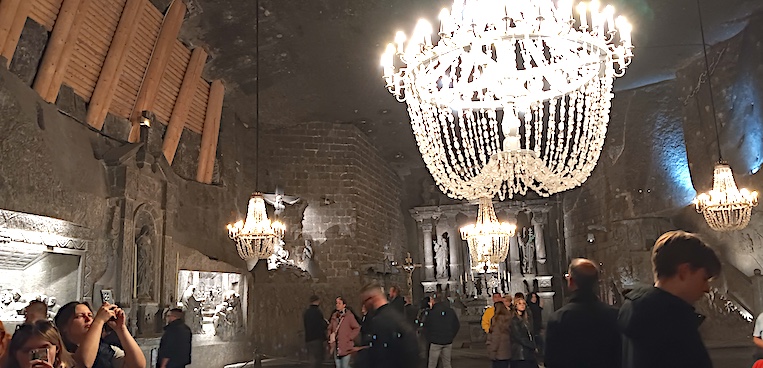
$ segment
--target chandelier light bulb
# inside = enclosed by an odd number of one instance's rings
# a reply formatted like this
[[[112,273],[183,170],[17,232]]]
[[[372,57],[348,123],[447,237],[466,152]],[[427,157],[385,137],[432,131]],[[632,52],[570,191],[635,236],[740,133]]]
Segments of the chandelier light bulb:
[[[714,172],[713,189],[706,193],[699,194],[694,201],[697,212],[702,213],[709,226],[714,230],[723,232],[744,229],[749,223],[752,210],[758,204],[758,192],[744,189],[738,190],[731,169],[728,165],[722,163],[715,166]]]
[[[484,197],[479,199],[479,210],[476,223],[464,226],[460,230],[462,238],[467,241],[469,247],[470,255],[474,264],[497,264],[504,261],[508,255],[510,238],[515,235],[516,225],[510,223],[498,221],[491,198]]]
[[[388,47],[383,56],[383,75],[388,90],[398,101],[407,103],[412,128],[425,163],[442,192],[455,199],[503,198],[524,195],[528,189],[546,196],[576,187],[586,180],[598,161],[609,120],[613,79],[623,75],[633,56],[630,35],[632,28],[623,17],[615,18],[615,9],[596,0],[591,3],[560,0],[556,3],[549,0],[454,0],[452,8],[440,12],[439,38],[436,44],[432,40],[433,25],[423,19],[418,22],[410,39],[399,31],[394,38],[395,49]]]

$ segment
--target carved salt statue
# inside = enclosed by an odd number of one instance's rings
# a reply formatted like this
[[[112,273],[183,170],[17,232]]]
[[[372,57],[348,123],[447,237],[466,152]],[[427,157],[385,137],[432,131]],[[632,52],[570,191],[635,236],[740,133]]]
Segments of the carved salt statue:
[[[444,240],[436,241],[434,245],[435,249],[436,273],[436,278],[439,280],[448,278],[448,249]]]

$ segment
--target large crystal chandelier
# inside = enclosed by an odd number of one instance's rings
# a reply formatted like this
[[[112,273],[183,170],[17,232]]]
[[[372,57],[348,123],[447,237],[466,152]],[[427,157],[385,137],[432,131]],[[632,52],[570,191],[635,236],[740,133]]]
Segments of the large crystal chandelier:
[[[743,229],[748,225],[753,207],[757,205],[757,192],[744,189],[738,190],[731,169],[728,165],[721,163],[716,165],[714,169],[713,188],[709,193],[701,193],[694,201],[697,212],[702,213],[709,226],[715,231],[730,231]]]
[[[719,162],[714,168],[713,189],[708,193],[699,194],[694,201],[697,211],[702,214],[710,227],[717,231],[730,231],[743,229],[749,224],[752,208],[757,205],[757,192],[744,189],[738,190],[730,166],[724,162],[722,157],[720,137],[714,101],[714,97],[706,46],[701,7],[698,0],[697,5],[701,35],[703,44],[703,50],[705,66],[705,74],[708,85],[718,150]]]
[[[499,222],[495,213],[491,198],[484,197],[479,199],[479,210],[476,223],[465,226],[460,229],[462,239],[466,240],[468,244],[471,259],[474,264],[484,264],[486,271],[492,264],[497,264],[505,260],[508,254],[509,248],[509,240],[515,233],[516,225],[504,222]]]
[[[252,270],[256,264],[260,259],[266,259],[274,254],[276,246],[279,244],[284,234],[285,227],[280,221],[275,221],[271,222],[267,217],[265,203],[261,193],[254,193],[249,200],[247,215],[245,221],[239,221],[234,224],[228,224],[227,227],[230,238],[236,242],[238,253],[241,258],[247,262],[248,269]]]
[[[615,18],[613,6],[602,7],[598,0],[573,6],[573,0],[559,0],[556,5],[550,0],[455,0],[451,12],[444,8],[440,15],[439,42],[433,43],[431,24],[421,19],[410,38],[400,31],[381,58],[387,88],[399,101],[407,103],[412,126],[420,151],[429,170],[443,192],[456,199],[473,199],[498,195],[501,200],[526,193],[529,188],[544,196],[576,187],[586,180],[598,160],[608,125],[613,79],[623,75],[632,58],[631,25],[622,17]]]

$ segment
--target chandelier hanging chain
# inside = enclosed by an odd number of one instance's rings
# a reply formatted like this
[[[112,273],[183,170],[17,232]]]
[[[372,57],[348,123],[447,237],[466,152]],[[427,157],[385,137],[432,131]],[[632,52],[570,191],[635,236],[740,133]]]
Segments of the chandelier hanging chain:
[[[717,57],[715,57],[710,65],[709,72],[702,72],[699,77],[695,86],[689,94],[684,98],[683,105],[687,106],[692,98],[696,97],[700,90],[702,85],[715,73],[716,69],[728,48],[728,45],[725,45],[718,53]]]
[[[260,153],[259,149],[260,139],[260,27],[260,15],[259,0],[255,0],[255,6],[256,10],[255,19],[255,27],[256,35],[255,39],[256,43],[255,52],[255,60],[256,64],[255,71],[255,101],[256,105],[255,114],[255,129],[256,133],[255,148],[256,157],[255,160],[255,188],[259,189]]]
[[[719,158],[719,162],[723,162],[719,132],[716,109],[715,106],[713,89],[710,71],[710,66],[707,51],[707,45],[705,36],[703,19],[700,0],[697,0],[697,9],[699,17],[700,32],[701,34],[703,51],[705,68],[705,72],[707,76],[707,80],[710,97],[711,109],[717,142],[717,146]],[[719,56],[718,63],[720,60]]]

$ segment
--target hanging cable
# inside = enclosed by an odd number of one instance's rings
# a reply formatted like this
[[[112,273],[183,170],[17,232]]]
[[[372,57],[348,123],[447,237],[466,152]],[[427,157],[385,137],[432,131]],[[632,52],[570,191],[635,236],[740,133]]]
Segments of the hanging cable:
[[[260,106],[260,89],[259,91],[260,83],[260,56],[259,52],[260,44],[259,22],[260,18],[259,13],[260,13],[259,0],[255,0],[256,15],[255,16],[256,43],[255,52],[255,60],[256,64],[255,75],[256,80],[255,89],[255,101],[256,105],[255,116],[256,121],[255,124],[256,133],[255,148],[256,157],[255,162],[256,167],[255,170],[255,186],[256,190],[259,190],[260,153],[259,149],[260,137],[260,120],[259,116]]]
[[[710,72],[709,61],[707,53],[707,45],[705,37],[702,13],[701,9],[700,0],[697,0],[697,6],[699,18],[699,22],[702,40],[702,44],[705,64],[707,80],[709,89],[711,106],[711,110],[713,117],[713,121],[715,129],[718,150],[719,162],[723,162],[722,154],[721,149],[721,144],[719,136],[719,131],[717,119],[717,115],[715,107],[713,90]]]

